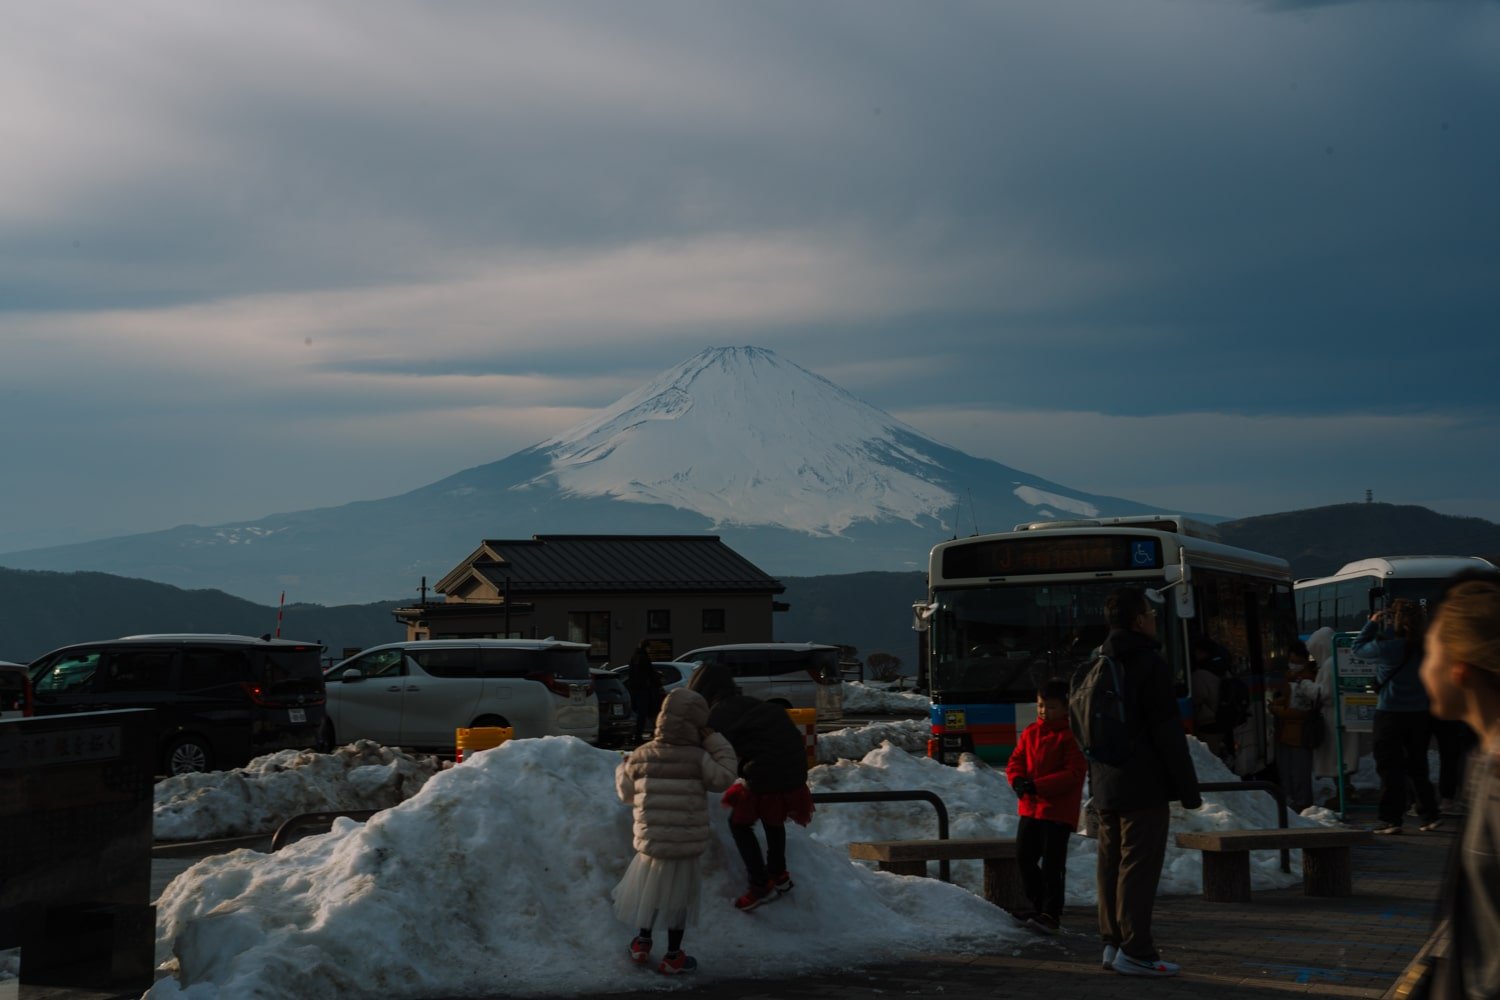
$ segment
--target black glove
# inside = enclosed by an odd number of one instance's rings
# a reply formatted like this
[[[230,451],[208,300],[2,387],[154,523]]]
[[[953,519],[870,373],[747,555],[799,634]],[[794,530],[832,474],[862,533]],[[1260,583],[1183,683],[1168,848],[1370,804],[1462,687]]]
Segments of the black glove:
[[[1012,783],[1012,787],[1017,796],[1022,796],[1036,793],[1036,784],[1034,780],[1025,776],[1016,778]]]

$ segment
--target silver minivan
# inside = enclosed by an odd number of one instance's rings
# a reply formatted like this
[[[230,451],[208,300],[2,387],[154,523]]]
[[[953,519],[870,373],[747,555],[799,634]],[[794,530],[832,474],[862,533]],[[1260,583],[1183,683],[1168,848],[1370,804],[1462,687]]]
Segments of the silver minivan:
[[[825,716],[835,717],[843,704],[839,661],[840,651],[838,646],[809,643],[759,643],[704,647],[679,656],[677,660],[705,664],[725,664],[731,668],[742,693],[789,708],[816,708]]]
[[[598,736],[598,709],[587,658],[588,645],[555,640],[448,639],[399,642],[369,648],[337,664],[326,672],[327,715],[319,747],[330,748],[363,738],[387,745],[452,752],[457,728],[512,727],[516,738],[569,735],[593,742]]]

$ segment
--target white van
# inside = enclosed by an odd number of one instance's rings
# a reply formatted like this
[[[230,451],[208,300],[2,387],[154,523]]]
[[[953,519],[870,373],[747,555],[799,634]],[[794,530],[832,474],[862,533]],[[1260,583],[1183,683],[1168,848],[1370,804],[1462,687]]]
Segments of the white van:
[[[725,664],[732,668],[736,681],[742,693],[789,708],[819,708],[827,712],[829,694],[842,694],[838,646],[806,643],[727,644],[701,648],[680,656],[677,660],[705,664]],[[826,689],[823,706],[819,704],[819,687]]]
[[[552,640],[453,639],[399,642],[373,647],[339,663],[326,672],[327,712],[319,747],[330,748],[363,738],[387,745],[453,752],[457,728],[512,727],[516,738],[566,734],[593,742],[598,736],[598,708],[587,660],[588,645]]]

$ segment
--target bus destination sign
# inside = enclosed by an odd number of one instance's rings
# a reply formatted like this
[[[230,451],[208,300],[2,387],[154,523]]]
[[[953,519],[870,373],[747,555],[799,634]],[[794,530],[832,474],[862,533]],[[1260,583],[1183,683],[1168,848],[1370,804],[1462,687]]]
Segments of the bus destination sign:
[[[1159,569],[1164,565],[1160,539],[1119,535],[1095,536],[1059,536],[1043,532],[1033,537],[999,539],[952,547],[943,552],[942,573],[944,579],[981,578],[1092,572],[1096,573]]]

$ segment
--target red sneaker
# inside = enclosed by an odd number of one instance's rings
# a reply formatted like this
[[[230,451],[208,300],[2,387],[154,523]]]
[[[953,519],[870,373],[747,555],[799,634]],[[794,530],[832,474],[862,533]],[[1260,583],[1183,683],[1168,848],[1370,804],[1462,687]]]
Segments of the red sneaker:
[[[778,896],[786,894],[794,888],[794,883],[788,871],[782,871],[772,877],[771,882]]]
[[[696,960],[680,950],[666,953],[658,966],[658,972],[665,975],[672,975],[692,972],[696,970],[697,964]]]
[[[645,964],[649,961],[652,944],[652,939],[638,936],[631,941],[629,950],[631,961],[637,964]]]
[[[776,895],[775,883],[770,881],[762,885],[754,885],[744,894],[735,901],[736,908],[742,911],[747,911],[755,908]]]

